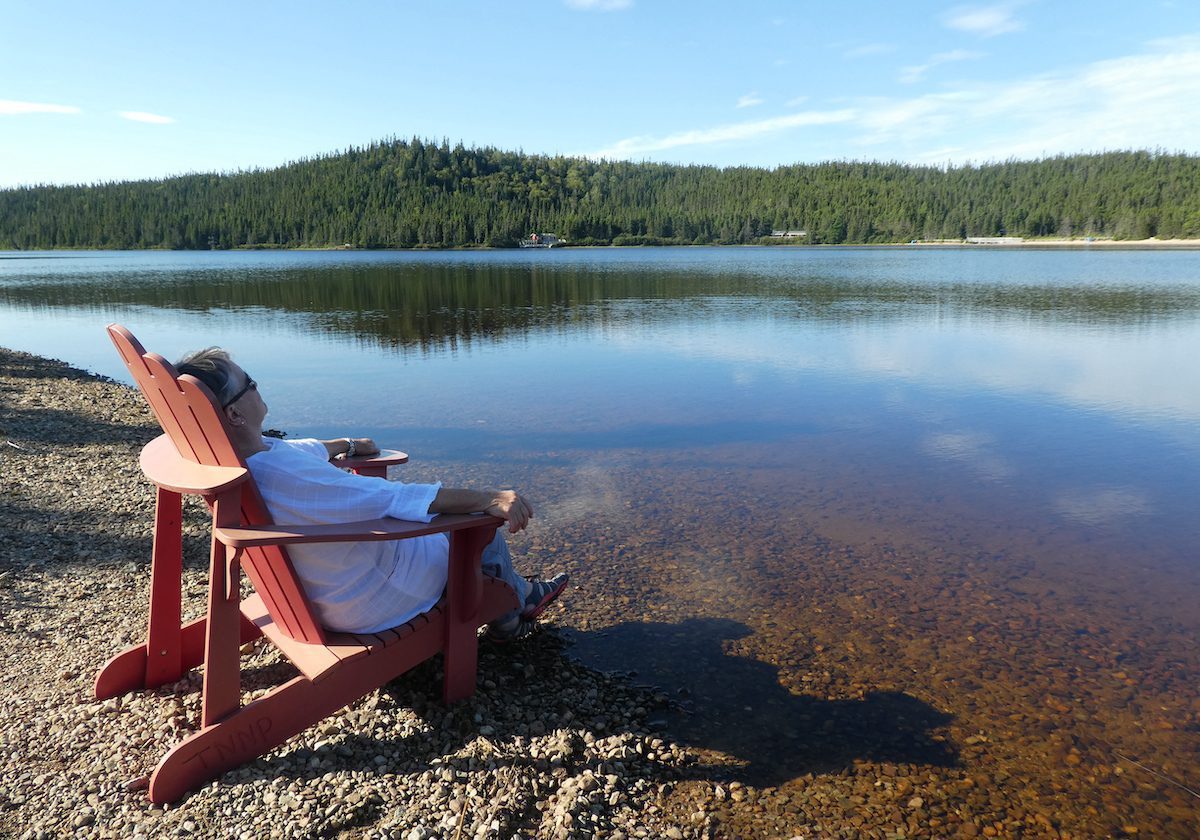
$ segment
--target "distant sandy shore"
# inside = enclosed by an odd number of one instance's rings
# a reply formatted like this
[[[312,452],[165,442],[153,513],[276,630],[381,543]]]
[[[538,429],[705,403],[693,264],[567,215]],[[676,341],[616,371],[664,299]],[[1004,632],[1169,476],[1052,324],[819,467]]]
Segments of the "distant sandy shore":
[[[1135,250],[1200,250],[1200,239],[1164,239],[1152,238],[1140,240],[1118,240],[1102,238],[1044,238],[998,237],[992,238],[981,237],[967,240],[918,240],[903,244],[910,247],[963,247],[986,248],[1069,248],[1088,249],[1093,248]]]

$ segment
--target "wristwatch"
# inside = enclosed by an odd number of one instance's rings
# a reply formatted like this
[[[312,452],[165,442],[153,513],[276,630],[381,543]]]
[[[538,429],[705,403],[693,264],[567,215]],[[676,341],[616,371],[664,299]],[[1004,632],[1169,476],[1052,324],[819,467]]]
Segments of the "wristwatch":
[[[347,453],[345,453],[345,457],[348,458],[354,457],[356,452],[356,445],[354,440],[349,438],[345,438],[348,445]]]

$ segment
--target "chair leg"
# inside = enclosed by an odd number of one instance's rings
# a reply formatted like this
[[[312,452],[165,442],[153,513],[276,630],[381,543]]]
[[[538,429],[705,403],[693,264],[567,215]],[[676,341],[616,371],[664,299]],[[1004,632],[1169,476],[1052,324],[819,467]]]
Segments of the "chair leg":
[[[439,621],[427,623],[397,643],[374,654],[344,663],[316,684],[303,676],[295,678],[181,741],[165,755],[150,778],[149,796],[154,803],[171,802],[208,781],[271,750],[293,736],[431,657],[441,649],[444,630]]]
[[[181,494],[159,487],[157,491],[152,561],[145,686],[154,687],[179,680],[185,669],[182,661],[181,614],[182,538],[181,533]]]
[[[93,690],[97,699],[103,700],[143,688],[154,688],[176,681],[203,661],[208,619],[202,618],[181,625],[181,578],[182,572],[181,495],[158,487],[156,503],[147,641],[128,648],[109,659],[97,674]],[[241,619],[239,633],[241,644],[261,636],[261,631],[249,621]]]
[[[442,651],[447,638],[445,609],[392,645],[374,654],[344,663],[316,684],[301,675],[180,742],[163,757],[150,780],[149,796],[156,803],[172,802],[226,771],[259,757],[293,736]],[[519,606],[515,592],[500,581],[490,580],[483,582],[477,617],[483,621],[492,620]],[[474,690],[474,671],[470,671],[469,687]],[[470,639],[474,653],[474,634]]]
[[[226,717],[238,709],[240,702],[240,610],[239,575],[236,565],[227,563],[227,548],[214,537],[212,541],[209,598],[204,653],[204,674],[201,725],[208,726]]]
[[[313,685],[304,677],[297,677],[267,695],[243,707],[215,724],[207,726],[178,744],[165,755],[151,776],[148,796],[155,803],[173,802],[189,791],[231,769],[258,757],[355,698],[339,697],[339,704],[327,712],[310,696]]]
[[[135,690],[158,687],[170,681],[150,683],[146,681],[148,653],[147,642],[130,647],[109,659],[97,674],[94,689],[96,700],[102,700],[128,693]],[[207,627],[207,618],[198,618],[184,625],[180,632],[181,666],[180,677],[203,662],[204,647]],[[239,646],[262,636],[261,629],[243,617],[240,622],[240,637]]]
[[[475,691],[478,654],[477,630],[480,625],[479,617],[482,591],[481,553],[494,537],[496,529],[494,525],[489,527],[478,527],[452,532],[450,542],[444,651],[443,701],[448,704],[471,696]]]

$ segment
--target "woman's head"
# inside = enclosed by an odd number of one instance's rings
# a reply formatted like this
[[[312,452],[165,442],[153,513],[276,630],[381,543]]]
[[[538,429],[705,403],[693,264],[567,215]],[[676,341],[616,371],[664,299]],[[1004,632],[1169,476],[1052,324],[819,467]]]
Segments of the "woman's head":
[[[234,402],[234,397],[243,385],[235,375],[236,364],[232,360],[228,352],[218,347],[211,347],[185,355],[174,365],[178,373],[191,375],[203,382],[216,397],[223,408]]]
[[[227,351],[215,346],[183,356],[175,366],[178,373],[191,375],[203,382],[216,397],[239,447],[256,446],[261,436],[263,421],[267,413],[267,406],[258,392],[257,383],[232,359]]]

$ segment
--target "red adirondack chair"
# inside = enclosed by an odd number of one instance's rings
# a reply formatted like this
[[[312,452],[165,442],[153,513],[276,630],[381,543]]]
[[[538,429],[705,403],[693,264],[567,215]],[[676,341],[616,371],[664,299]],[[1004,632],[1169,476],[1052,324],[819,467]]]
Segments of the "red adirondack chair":
[[[157,488],[147,640],[109,659],[95,679],[97,700],[173,682],[200,664],[204,664],[201,728],[168,751],[149,779],[149,797],[156,802],[168,802],[268,750],[439,652],[444,654],[443,697],[447,703],[471,695],[476,685],[477,629],[518,606],[517,596],[507,584],[482,574],[479,557],[503,520],[489,515],[441,515],[428,524],[389,519],[319,526],[273,524],[247,468],[231,444],[217,400],[197,378],[178,374],[165,358],[146,351],[126,328],[112,323],[107,330],[165,432],[142,449],[141,469]],[[449,581],[444,598],[431,610],[388,632],[366,635],[329,632],[320,625],[284,548],[288,544],[402,539],[444,531],[450,538]],[[181,623],[181,494],[202,495],[212,510],[210,581],[206,616],[186,624]],[[265,635],[302,673],[249,704],[241,705],[239,646]],[[388,465],[407,461],[405,453],[385,452],[378,457],[353,459],[344,464],[363,474],[383,475]],[[255,593],[241,600],[240,574],[245,569]]]

